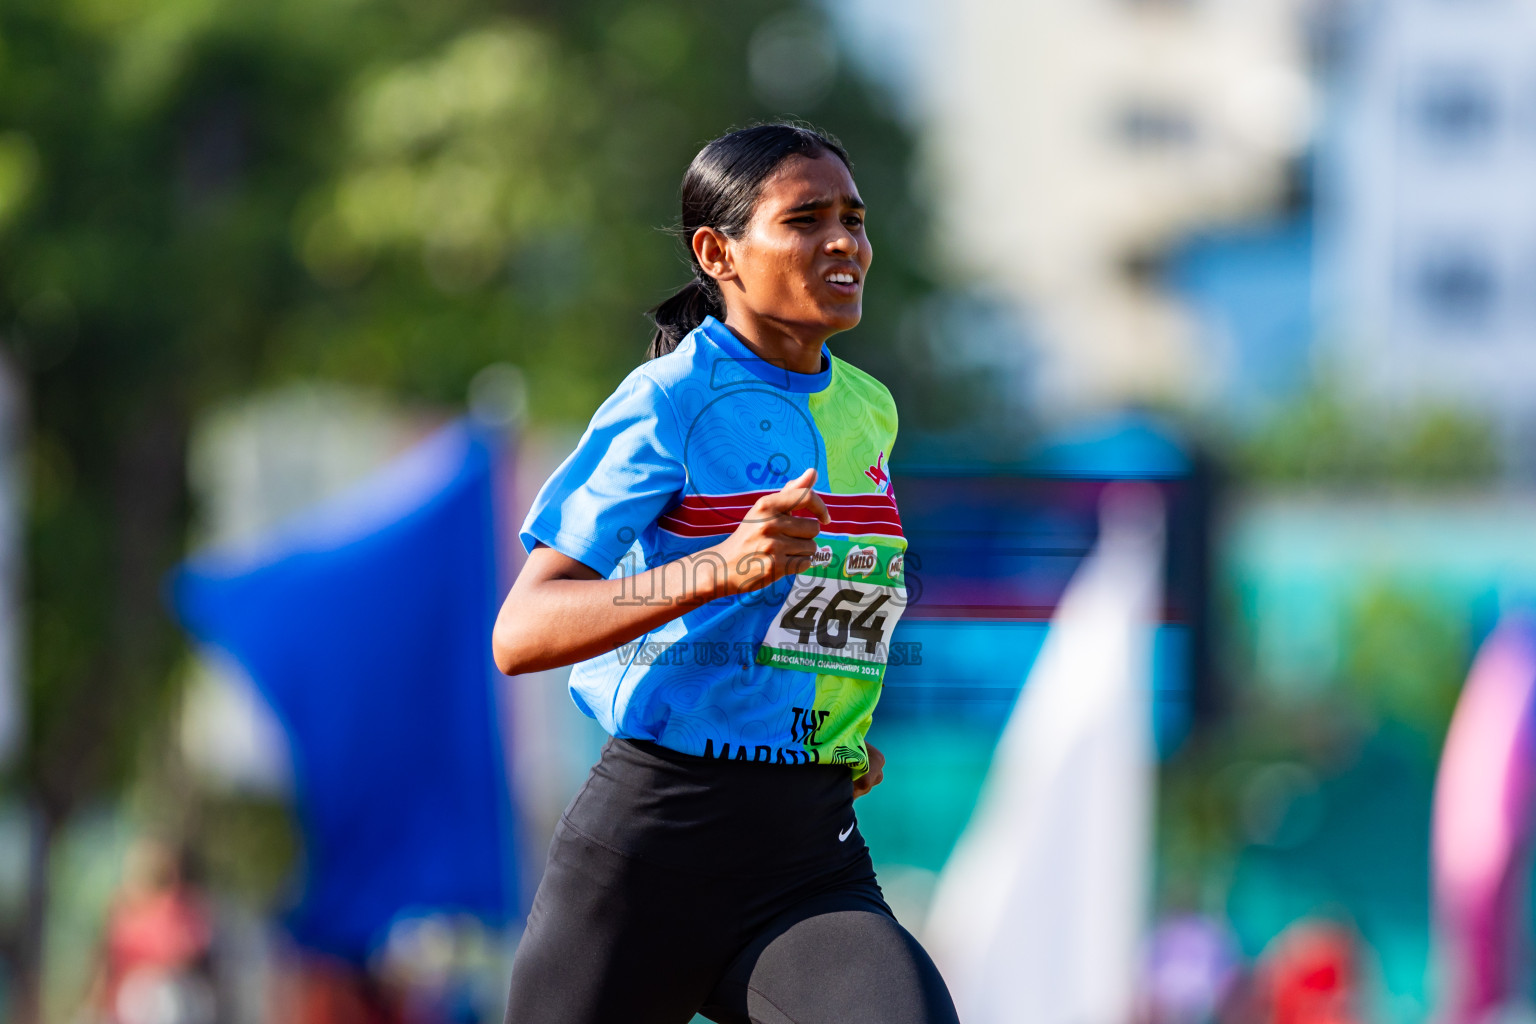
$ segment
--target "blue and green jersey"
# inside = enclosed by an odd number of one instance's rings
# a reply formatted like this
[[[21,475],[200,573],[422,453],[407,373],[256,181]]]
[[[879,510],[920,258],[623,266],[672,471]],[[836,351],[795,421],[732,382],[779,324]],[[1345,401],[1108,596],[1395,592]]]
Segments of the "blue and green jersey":
[[[810,569],[763,589],[702,605],[631,643],[575,666],[569,684],[576,705],[614,736],[651,740],[684,753],[736,760],[797,764],[845,763],[861,774],[868,765],[864,739],[881,687],[892,630],[906,603],[903,568],[906,543],[886,468],[897,431],[897,412],[888,390],[874,378],[823,350],[822,371],[805,375],[776,367],[754,354],[724,325],[710,317],[671,353],[639,366],[599,408],[575,450],[553,474],[533,503],[520,537],[529,550],[539,541],[608,576],[625,578],[712,546],[733,532],[756,500],[815,466],[818,490],[831,516]],[[668,598],[629,587],[618,600],[638,603]],[[715,571],[709,559],[694,559],[694,572]]]

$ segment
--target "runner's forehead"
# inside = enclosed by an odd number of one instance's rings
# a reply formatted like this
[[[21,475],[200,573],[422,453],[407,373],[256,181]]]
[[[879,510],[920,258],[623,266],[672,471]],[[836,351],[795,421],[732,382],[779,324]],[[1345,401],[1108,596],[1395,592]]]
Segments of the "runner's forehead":
[[[759,202],[780,212],[822,209],[841,203],[851,208],[864,209],[865,205],[847,167],[835,155],[823,154],[815,159],[799,156],[788,158],[765,184]]]

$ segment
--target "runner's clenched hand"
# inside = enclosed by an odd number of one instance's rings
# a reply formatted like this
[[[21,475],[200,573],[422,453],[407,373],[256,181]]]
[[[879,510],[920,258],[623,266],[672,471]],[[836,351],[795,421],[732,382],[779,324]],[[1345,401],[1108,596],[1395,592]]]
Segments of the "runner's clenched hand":
[[[760,589],[785,576],[800,572],[807,568],[817,549],[815,540],[822,526],[830,522],[830,515],[822,499],[813,490],[818,471],[811,467],[778,491],[759,498],[730,537],[714,548],[723,557],[727,570],[728,593],[742,593]]]
[[[880,750],[866,740],[865,744],[868,755],[868,766],[865,774],[854,780],[853,786],[854,798],[856,799],[866,794],[883,781],[883,770],[886,759]]]

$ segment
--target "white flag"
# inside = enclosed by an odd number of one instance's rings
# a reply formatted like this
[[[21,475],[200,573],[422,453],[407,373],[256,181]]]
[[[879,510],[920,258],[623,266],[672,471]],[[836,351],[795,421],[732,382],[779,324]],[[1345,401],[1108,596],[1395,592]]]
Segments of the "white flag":
[[[1152,641],[1161,592],[1162,505],[1155,491],[1147,486],[1117,485],[1105,492],[1098,545],[1076,574],[1059,605],[1044,646],[1005,728],[972,819],[941,873],[924,939],[943,972],[964,1024],[1126,1024],[1131,1018],[1146,909],[1154,762],[1151,707]]]

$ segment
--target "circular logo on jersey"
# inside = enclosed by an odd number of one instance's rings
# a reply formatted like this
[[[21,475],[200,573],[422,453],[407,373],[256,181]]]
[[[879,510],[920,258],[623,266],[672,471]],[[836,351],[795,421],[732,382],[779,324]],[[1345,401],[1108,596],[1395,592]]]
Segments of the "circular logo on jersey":
[[[701,524],[733,529],[742,521],[750,505],[747,495],[778,490],[809,468],[818,468],[818,485],[826,487],[826,462],[818,434],[808,413],[783,392],[771,388],[735,387],[706,404],[687,426],[683,455],[688,478],[687,505]]]

